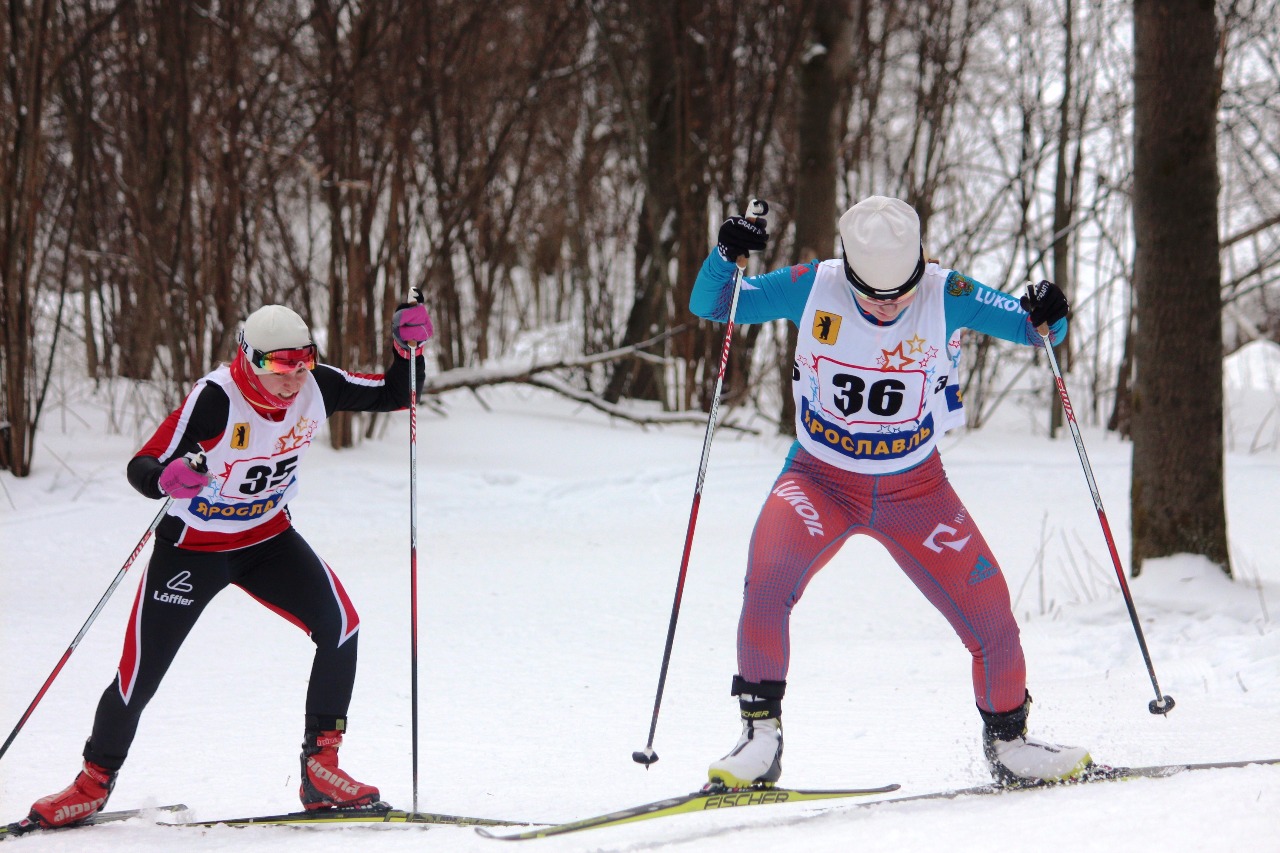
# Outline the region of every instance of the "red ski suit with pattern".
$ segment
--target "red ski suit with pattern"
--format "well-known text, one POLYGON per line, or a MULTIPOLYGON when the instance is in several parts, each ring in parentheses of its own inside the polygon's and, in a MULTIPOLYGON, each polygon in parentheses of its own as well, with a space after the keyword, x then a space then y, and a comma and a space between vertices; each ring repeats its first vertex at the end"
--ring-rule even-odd
MULTIPOLYGON (((790 617, 808 584, 853 534, 867 534, 883 544, 904 572, 951 625, 972 656, 972 682, 976 704, 984 711, 1003 712, 1019 707, 1025 699, 1026 667, 1006 581, 980 530, 950 484, 936 449, 937 436, 962 422, 957 376, 960 358, 959 331, 965 327, 1027 345, 1041 342, 1016 300, 954 271, 929 263, 913 300, 892 323, 882 323, 859 307, 839 261, 814 262, 744 279, 736 320, 747 324, 787 318, 800 329, 793 374, 798 438, 758 517, 751 540, 737 643, 739 674, 747 683, 785 682, 788 670, 790 617)), ((723 321, 727 316, 735 266, 713 251, 702 267, 691 297, 691 310, 700 317, 723 321)), ((1066 334, 1065 318, 1050 330, 1055 343, 1066 334)))

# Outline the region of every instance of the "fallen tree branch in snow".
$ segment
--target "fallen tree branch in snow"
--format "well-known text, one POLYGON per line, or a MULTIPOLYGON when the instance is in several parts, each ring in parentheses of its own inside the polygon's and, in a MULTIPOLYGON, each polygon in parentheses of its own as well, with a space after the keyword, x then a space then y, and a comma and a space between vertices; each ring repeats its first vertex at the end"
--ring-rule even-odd
POLYGON ((684 330, 686 326, 681 326, 645 341, 601 353, 540 364, 516 367, 458 368, 425 378, 422 394, 437 394, 461 388, 473 389, 487 385, 510 383, 527 383, 531 377, 550 371, 584 367, 618 360, 627 357, 633 357, 659 364, 664 363, 666 359, 643 350, 684 330))
MULTIPOLYGON (((700 412, 643 412, 607 401, 598 395, 575 387, 551 375, 554 371, 588 367, 627 358, 637 358, 655 363, 665 363, 664 358, 644 350, 682 331, 687 327, 680 326, 643 342, 601 353, 540 364, 513 367, 461 368, 426 377, 420 399, 463 388, 471 390, 480 400, 478 389, 485 386, 514 383, 547 389, 614 417, 642 425, 679 424, 706 424, 707 414, 700 412)), ((760 432, 753 428, 720 422, 722 428, 754 434, 760 432)))

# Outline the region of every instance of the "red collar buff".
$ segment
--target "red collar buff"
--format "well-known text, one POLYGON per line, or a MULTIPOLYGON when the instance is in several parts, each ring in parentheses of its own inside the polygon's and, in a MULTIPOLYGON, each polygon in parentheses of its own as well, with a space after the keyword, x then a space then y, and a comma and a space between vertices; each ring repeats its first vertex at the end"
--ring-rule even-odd
POLYGON ((282 416, 292 403, 294 398, 284 399, 271 394, 265 387, 250 365, 243 351, 239 349, 230 366, 231 375, 238 389, 254 409, 265 416, 277 420, 282 416))

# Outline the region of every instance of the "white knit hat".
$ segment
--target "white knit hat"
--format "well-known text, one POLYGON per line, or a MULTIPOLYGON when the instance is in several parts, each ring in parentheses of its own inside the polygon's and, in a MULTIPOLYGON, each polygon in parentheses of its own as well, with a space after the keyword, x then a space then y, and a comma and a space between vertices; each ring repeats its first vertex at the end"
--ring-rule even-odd
MULTIPOLYGON (((245 320, 241 334, 241 340, 246 346, 264 353, 284 349, 302 348, 313 344, 306 322, 294 311, 284 306, 271 304, 260 307, 245 320)), ((260 375, 272 372, 268 369, 253 365, 254 372, 260 375)))
POLYGON ((880 196, 871 196, 857 203, 841 216, 838 226, 844 248, 846 273, 855 289, 874 298, 892 299, 910 290, 918 281, 924 271, 919 218, 914 209, 902 200, 880 196))

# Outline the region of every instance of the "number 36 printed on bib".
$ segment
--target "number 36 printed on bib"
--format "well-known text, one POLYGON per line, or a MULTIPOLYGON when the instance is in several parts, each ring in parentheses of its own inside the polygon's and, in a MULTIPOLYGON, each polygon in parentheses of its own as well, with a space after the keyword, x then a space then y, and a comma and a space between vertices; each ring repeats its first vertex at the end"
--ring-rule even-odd
POLYGON ((885 372, 879 369, 847 364, 820 356, 815 359, 818 378, 819 406, 827 416, 850 425, 860 424, 875 425, 900 424, 918 420, 923 416, 929 380, 924 370, 912 370, 885 372))

